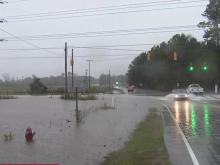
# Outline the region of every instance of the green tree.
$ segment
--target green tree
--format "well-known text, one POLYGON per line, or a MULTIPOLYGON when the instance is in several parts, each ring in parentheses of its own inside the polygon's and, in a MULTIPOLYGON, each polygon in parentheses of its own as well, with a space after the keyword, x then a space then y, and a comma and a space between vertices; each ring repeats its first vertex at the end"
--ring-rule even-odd
POLYGON ((214 43, 219 49, 220 47, 220 42, 219 44, 220 36, 219 22, 220 20, 220 1, 218 0, 209 0, 209 4, 207 5, 206 9, 202 15, 207 18, 207 21, 201 22, 200 22, 198 26, 204 28, 205 30, 205 34, 204 36, 205 40, 209 42, 210 43, 214 43))
POLYGON ((35 77, 34 76, 33 81, 30 85, 30 90, 31 94, 46 94, 47 92, 47 87, 41 82, 39 78, 35 77))
POLYGON ((218 65, 217 61, 218 57, 216 52, 209 48, 203 43, 198 41, 190 35, 178 34, 172 37, 167 43, 163 42, 159 45, 155 46, 151 48, 151 61, 148 61, 147 58, 146 53, 142 53, 137 57, 133 60, 129 67, 127 75, 128 75, 128 84, 142 87, 149 89, 168 90, 176 87, 177 83, 180 83, 182 87, 186 86, 190 83, 199 83, 205 87, 208 86, 213 86, 213 83, 217 81, 218 77, 218 65), (194 67, 194 71, 189 71, 190 66, 194 67), (204 72, 203 66, 205 66, 209 69, 204 72), (174 51, 177 57, 177 60, 174 60, 174 51))

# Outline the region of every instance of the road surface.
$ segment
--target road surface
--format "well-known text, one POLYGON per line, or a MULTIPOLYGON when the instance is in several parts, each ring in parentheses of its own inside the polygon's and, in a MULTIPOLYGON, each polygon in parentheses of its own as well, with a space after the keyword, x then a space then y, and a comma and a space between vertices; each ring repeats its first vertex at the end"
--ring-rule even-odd
MULTIPOLYGON (((168 106, 174 117, 188 141, 200 165, 220 165, 220 101, 216 100, 206 99, 206 96, 204 99, 195 101, 165 101, 165 104, 168 106)), ((168 120, 167 118, 166 116, 166 120, 168 120)))

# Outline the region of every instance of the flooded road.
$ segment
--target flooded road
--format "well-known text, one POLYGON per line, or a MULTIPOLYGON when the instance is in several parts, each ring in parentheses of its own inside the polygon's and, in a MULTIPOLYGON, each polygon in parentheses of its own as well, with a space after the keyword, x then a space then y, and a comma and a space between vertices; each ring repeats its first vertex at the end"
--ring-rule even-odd
POLYGON ((0 100, 0 144, 1 148, 0 153, 0 163, 58 163, 62 165, 70 165, 74 164, 81 165, 95 165, 100 163, 107 154, 122 147, 127 140, 137 124, 146 117, 149 108, 159 106, 158 102, 149 97, 124 95, 100 95, 98 100, 94 101, 79 101, 80 117, 80 121, 76 123, 75 104, 73 101, 66 101, 62 100, 57 97, 50 98, 47 96, 19 96, 18 99, 12 100, 0 100), (25 142, 24 134, 25 130, 29 125, 36 133, 34 142, 29 144, 25 142), (11 132, 16 135, 12 141, 4 141, 3 135, 11 132), (114 103, 115 109, 111 108, 114 103))
POLYGON ((189 101, 175 101, 169 106, 175 118, 183 132, 190 144, 200 164, 201 165, 220 165, 220 142, 219 144, 220 136, 220 107, 216 104, 212 102, 204 101, 199 101, 195 102, 189 101))

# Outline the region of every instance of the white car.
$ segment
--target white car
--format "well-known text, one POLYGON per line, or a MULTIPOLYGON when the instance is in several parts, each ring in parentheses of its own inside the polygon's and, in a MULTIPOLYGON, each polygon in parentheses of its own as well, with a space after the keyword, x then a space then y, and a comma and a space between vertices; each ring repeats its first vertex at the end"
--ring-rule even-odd
POLYGON ((190 84, 187 89, 186 89, 189 94, 202 95, 203 95, 204 91, 204 87, 203 89, 199 84, 190 84))
POLYGON ((172 93, 174 96, 174 100, 177 101, 185 101, 189 99, 187 92, 185 89, 175 89, 171 91, 173 92, 172 93))

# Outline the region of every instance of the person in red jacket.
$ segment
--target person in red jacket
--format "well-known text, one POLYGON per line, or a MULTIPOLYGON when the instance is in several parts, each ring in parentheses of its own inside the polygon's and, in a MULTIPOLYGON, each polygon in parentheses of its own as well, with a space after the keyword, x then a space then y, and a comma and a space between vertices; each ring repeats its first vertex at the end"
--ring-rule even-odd
POLYGON ((25 137, 27 142, 28 141, 32 141, 35 134, 34 130, 33 132, 32 130, 29 126, 26 130, 25 137))

